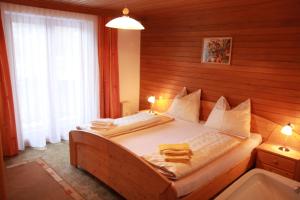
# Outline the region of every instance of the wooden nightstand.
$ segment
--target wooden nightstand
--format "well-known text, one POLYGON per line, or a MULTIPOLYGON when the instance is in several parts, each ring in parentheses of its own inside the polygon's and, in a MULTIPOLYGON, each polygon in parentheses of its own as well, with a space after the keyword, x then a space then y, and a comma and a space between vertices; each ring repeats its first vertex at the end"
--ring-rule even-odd
POLYGON ((261 168, 284 176, 295 180, 300 181, 300 152, 292 149, 291 148, 289 152, 284 152, 278 149, 280 145, 277 145, 268 143, 264 143, 262 144, 256 148, 257 152, 256 167, 261 168))

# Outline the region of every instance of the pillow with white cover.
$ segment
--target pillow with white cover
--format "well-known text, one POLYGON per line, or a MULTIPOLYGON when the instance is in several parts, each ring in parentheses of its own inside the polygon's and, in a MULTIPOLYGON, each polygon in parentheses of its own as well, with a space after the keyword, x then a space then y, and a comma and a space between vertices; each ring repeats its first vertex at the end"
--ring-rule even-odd
MULTIPOLYGON (((177 95, 173 98, 176 99, 181 98, 187 95, 187 91, 186 87, 184 87, 180 90, 181 91, 177 93, 177 95)), ((173 110, 175 109, 173 104, 174 101, 174 99, 168 109, 169 110, 165 112, 168 113, 168 111, 173 110)))
POLYGON ((187 121, 195 122, 199 122, 200 102, 201 89, 198 90, 188 95, 182 96, 180 97, 179 93, 174 99, 172 103, 167 112, 167 114, 169 114, 176 118, 181 119, 187 121))
POLYGON ((250 99, 247 100, 243 102, 231 110, 230 107, 225 97, 221 96, 219 99, 216 103, 207 120, 205 124, 205 126, 219 130, 221 132, 243 138, 247 138, 250 136, 251 116, 251 104, 250 99))
POLYGON ((186 87, 181 88, 183 89, 173 98, 180 98, 187 95, 187 91, 186 87))

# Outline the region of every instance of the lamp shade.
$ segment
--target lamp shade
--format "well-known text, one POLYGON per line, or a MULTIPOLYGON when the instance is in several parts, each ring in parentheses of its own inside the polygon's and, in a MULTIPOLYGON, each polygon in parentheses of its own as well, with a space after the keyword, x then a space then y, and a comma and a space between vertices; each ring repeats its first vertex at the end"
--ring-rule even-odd
POLYGON ((156 99, 155 100, 155 96, 152 96, 148 97, 148 102, 152 104, 154 104, 156 99))
POLYGON ((291 136, 293 132, 293 128, 291 124, 290 123, 282 127, 281 132, 283 134, 289 136, 291 136))
POLYGON ((143 30, 144 28, 144 27, 141 23, 134 19, 127 16, 121 16, 123 17, 118 17, 113 19, 106 24, 106 27, 121 29, 134 30, 143 30))
POLYGON ((121 29, 134 30, 143 30, 145 29, 143 25, 135 19, 131 18, 128 16, 129 10, 128 8, 124 8, 123 11, 123 15, 122 17, 118 17, 111 20, 106 24, 106 27, 113 28, 121 29))

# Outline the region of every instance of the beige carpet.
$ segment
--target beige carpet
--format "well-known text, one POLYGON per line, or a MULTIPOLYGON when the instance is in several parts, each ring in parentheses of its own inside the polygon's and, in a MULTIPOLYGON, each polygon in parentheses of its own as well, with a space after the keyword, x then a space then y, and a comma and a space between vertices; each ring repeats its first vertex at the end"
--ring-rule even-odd
POLYGON ((52 144, 48 144, 46 150, 39 150, 27 147, 25 151, 20 152, 18 156, 6 159, 5 162, 6 166, 17 164, 23 162, 34 160, 41 158, 43 160, 63 179, 68 183, 86 200, 121 200, 123 199, 119 194, 115 192, 95 177, 84 171, 76 168, 70 165, 69 156, 69 146, 68 142, 61 142, 63 143, 52 144))
POLYGON ((19 164, 7 167, 6 169, 7 183, 8 199, 13 200, 41 200, 39 199, 48 200, 83 200, 83 198, 67 183, 60 177, 56 174, 54 170, 49 167, 43 160, 39 159, 31 162, 26 162, 19 164))

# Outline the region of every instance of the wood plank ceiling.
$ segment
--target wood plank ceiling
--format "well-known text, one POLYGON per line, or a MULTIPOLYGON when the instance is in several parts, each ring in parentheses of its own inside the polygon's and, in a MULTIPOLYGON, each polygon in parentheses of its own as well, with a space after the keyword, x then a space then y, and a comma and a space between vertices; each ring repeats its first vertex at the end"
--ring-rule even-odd
POLYGON ((4 2, 9 2, 27 5, 39 6, 44 7, 65 7, 65 9, 72 8, 85 8, 89 12, 101 11, 117 13, 121 13, 122 8, 127 7, 129 8, 132 15, 137 16, 142 18, 146 17, 155 16, 176 15, 180 15, 188 13, 192 10, 197 8, 202 10, 216 8, 221 8, 225 6, 230 6, 230 2, 234 2, 240 5, 251 4, 252 0, 226 0, 228 1, 220 0, 159 0, 0 0, 4 2))

